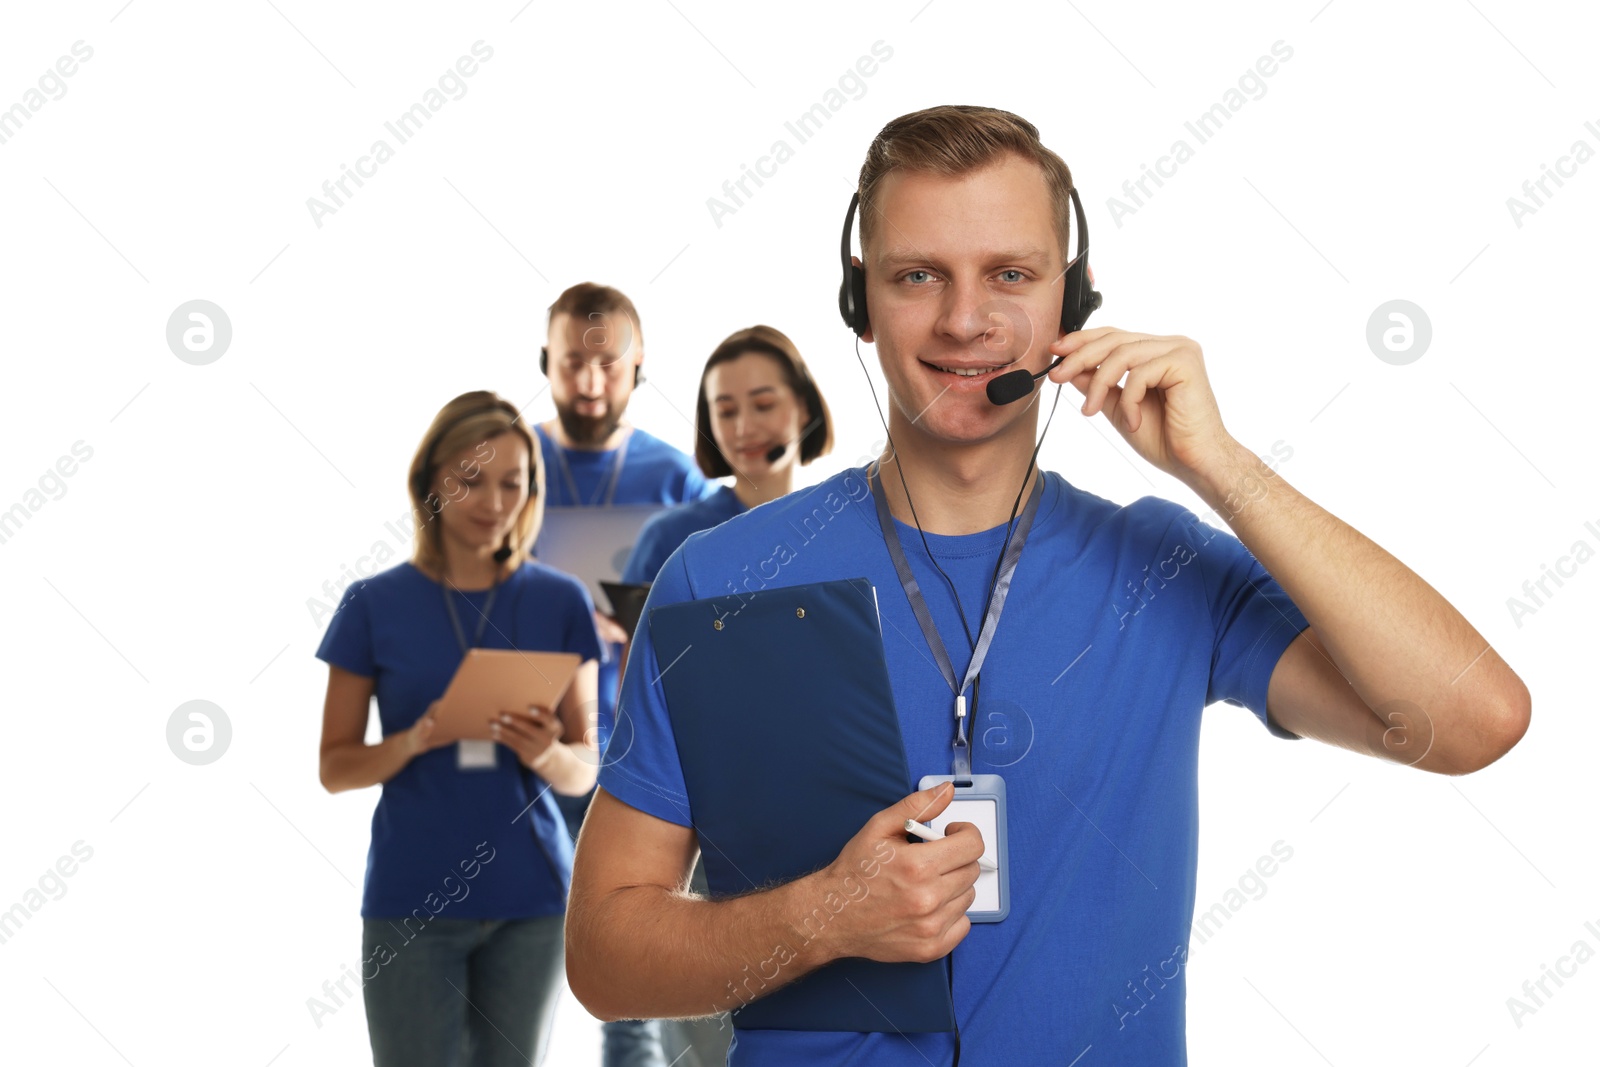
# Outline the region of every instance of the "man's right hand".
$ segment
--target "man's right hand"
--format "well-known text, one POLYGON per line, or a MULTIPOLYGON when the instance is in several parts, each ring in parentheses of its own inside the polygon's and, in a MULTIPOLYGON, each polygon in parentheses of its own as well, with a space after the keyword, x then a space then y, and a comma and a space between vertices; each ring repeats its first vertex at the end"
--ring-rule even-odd
POLYGON ((819 891, 839 893, 847 902, 832 921, 831 930, 838 938, 832 947, 834 957, 858 956, 885 962, 927 962, 945 957, 966 935, 971 927, 965 913, 975 899, 984 843, 975 824, 951 822, 942 841, 908 843, 904 823, 909 818, 924 823, 945 810, 955 794, 949 782, 912 794, 873 816, 846 846, 832 864, 819 873, 819 891))

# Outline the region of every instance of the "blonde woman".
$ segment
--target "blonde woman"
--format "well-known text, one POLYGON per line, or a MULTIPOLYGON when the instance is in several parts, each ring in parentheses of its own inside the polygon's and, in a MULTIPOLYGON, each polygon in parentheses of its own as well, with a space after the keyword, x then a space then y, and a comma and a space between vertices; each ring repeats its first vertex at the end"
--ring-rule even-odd
POLYGON ((438 413, 415 454, 408 483, 417 525, 413 558, 347 587, 316 655, 330 666, 319 763, 322 783, 331 792, 382 785, 373 820, 362 907, 364 927, 361 978, 376 1067, 469 1063, 477 1067, 538 1063, 543 1059, 564 966, 562 928, 573 846, 551 794, 581 795, 594 786, 597 762, 585 717, 592 712, 601 650, 589 596, 581 581, 527 559, 542 517, 544 480, 535 441, 513 405, 489 391, 459 395, 438 413), (583 661, 558 708, 502 708, 497 741, 432 743, 436 704, 470 647, 575 652, 583 661), (365 743, 370 701, 375 695, 383 740, 365 743))

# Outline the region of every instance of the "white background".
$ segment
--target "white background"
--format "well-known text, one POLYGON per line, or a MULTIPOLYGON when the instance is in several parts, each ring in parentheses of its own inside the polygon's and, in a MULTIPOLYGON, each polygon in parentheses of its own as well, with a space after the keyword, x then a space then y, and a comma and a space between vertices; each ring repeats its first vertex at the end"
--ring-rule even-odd
MULTIPOLYGON (((359 959, 359 890, 375 789, 330 797, 316 781, 324 666, 311 656, 322 631, 306 605, 405 513, 404 469, 434 411, 461 390, 490 387, 548 418, 535 361, 547 304, 566 286, 588 278, 620 286, 642 310, 650 378, 629 409, 636 422, 687 450, 697 370, 717 339, 764 321, 794 336, 835 410, 837 446, 803 475, 813 482, 865 456, 882 434, 836 307, 838 228, 867 143, 891 117, 938 103, 983 103, 1022 113, 1069 162, 1086 200, 1104 308, 1090 323, 1198 339, 1229 431, 1258 452, 1289 445, 1281 476, 1409 565, 1463 612, 1529 684, 1536 712, 1525 741, 1488 771, 1454 780, 1269 735, 1242 710, 1218 705, 1205 717, 1199 907, 1209 908, 1279 839, 1294 855, 1189 963, 1192 1063, 1496 1065, 1592 1059, 1600 964, 1591 961, 1518 1027, 1505 1002, 1600 924, 1591 798, 1597 735, 1593 678, 1600 563, 1589 563, 1518 626, 1506 601, 1580 539, 1599 548, 1591 379, 1599 161, 1589 163, 1518 227, 1505 202, 1600 120, 1589 5, 1345 0, 1215 5, 1084 2, 1031 9, 918 0, 773 9, 691 0, 626 5, 99 1, 6 6, 0 17, 0 107, 10 107, 80 39, 94 56, 0 148, 6 394, 0 509, 17 504, 80 439, 94 454, 0 549, 10 713, 0 761, 6 811, 0 910, 18 902, 79 839, 94 853, 0 950, 4 1058, 45 1055, 73 1064, 350 1064, 369 1055, 358 1002, 314 1025, 305 1000, 359 959), (356 158, 480 39, 495 53, 424 128, 318 228, 305 202, 356 158), (197 297, 217 302, 233 322, 232 347, 207 367, 180 362, 164 340, 172 310, 197 297), (168 716, 191 698, 215 701, 232 721, 231 747, 207 767, 180 763, 165 742, 168 716), (1421 360, 1394 367, 1367 348, 1368 315, 1397 297, 1426 309, 1434 340, 1421 360), (1294 54, 1207 144, 1183 130, 1282 39, 1294 54), (806 145, 784 131, 881 39, 894 54, 806 145), (705 202, 782 136, 796 154, 719 228, 705 202), (1139 210, 1115 223, 1105 201, 1183 136, 1196 154, 1139 210)), ((1103 419, 1084 420, 1069 386, 1042 459, 1077 485, 1120 502, 1152 492, 1200 508, 1182 486, 1139 462, 1103 419)), ((550 1063, 597 1063, 597 1027, 567 994, 550 1063)))

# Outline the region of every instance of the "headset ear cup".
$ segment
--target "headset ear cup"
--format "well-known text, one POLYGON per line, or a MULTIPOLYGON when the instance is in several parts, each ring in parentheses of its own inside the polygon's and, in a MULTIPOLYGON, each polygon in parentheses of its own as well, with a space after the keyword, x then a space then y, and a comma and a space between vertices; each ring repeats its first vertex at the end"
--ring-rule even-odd
POLYGON ((866 289, 866 279, 864 271, 861 267, 851 264, 851 284, 855 315, 852 327, 858 336, 863 335, 870 327, 867 310, 866 289))
POLYGON ((548 350, 547 346, 542 346, 540 352, 539 367, 542 375, 548 377, 548 350))
POLYGON ((847 326, 860 338, 869 328, 866 300, 866 281, 863 269, 852 262, 850 247, 851 230, 859 199, 859 192, 852 195, 847 211, 841 236, 841 263, 843 268, 839 293, 839 307, 841 315, 847 326))
POLYGON ((870 326, 867 314, 866 295, 866 281, 864 271, 858 266, 850 264, 844 279, 841 284, 839 301, 841 315, 847 325, 858 337, 863 335, 870 326))

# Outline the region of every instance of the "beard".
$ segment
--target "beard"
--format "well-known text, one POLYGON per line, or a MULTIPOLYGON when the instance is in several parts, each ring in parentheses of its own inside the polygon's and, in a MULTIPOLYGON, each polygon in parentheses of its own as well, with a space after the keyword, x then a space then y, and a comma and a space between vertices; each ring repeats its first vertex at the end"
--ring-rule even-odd
POLYGON ((558 407, 557 415, 565 435, 575 444, 581 446, 601 445, 618 429, 626 407, 626 399, 620 404, 608 404, 605 414, 597 416, 580 415, 569 408, 558 407))

